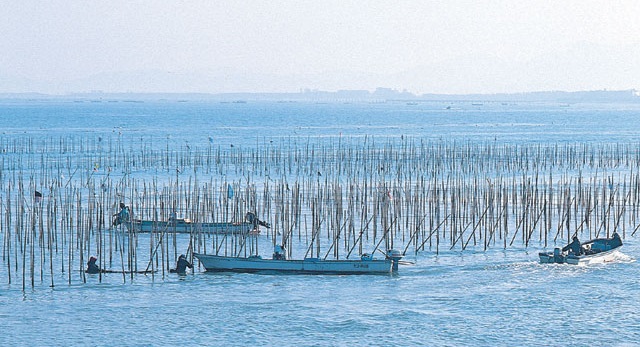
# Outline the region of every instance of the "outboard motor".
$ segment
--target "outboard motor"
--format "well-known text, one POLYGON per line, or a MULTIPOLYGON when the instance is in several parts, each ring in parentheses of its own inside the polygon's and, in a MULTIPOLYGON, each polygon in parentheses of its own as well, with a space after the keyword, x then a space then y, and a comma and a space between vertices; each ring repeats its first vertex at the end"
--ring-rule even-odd
POLYGON ((561 254, 560 248, 554 248, 553 258, 555 263, 563 263, 563 257, 561 254))
POLYGON ((403 257, 402 253, 400 251, 391 249, 387 251, 386 255, 386 259, 390 259, 393 263, 392 268, 393 271, 398 271, 398 266, 399 262, 403 257))

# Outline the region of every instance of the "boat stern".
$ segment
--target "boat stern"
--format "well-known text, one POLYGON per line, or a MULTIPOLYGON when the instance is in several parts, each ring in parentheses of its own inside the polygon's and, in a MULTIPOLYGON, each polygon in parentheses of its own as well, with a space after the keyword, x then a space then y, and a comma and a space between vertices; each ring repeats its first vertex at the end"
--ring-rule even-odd
POLYGON ((392 267, 392 271, 398 271, 398 269, 399 261, 403 258, 403 254, 398 250, 391 249, 387 251, 386 255, 386 259, 388 259, 392 261, 393 262, 392 267))
POLYGON ((561 248, 555 248, 553 252, 541 252, 539 253, 540 263, 557 263, 561 264, 566 262, 566 258, 562 253, 560 249, 561 248))

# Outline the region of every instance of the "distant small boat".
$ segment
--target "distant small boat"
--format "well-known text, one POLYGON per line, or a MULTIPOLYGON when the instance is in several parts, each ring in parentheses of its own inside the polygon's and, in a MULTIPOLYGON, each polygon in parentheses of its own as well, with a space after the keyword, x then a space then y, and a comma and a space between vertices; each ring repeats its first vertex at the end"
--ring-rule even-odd
POLYGON ((259 256, 237 257, 222 256, 194 253, 194 255, 201 263, 207 271, 216 272, 239 272, 254 273, 267 272, 297 274, 388 274, 398 270, 398 263, 403 257, 399 251, 393 250, 388 251, 384 259, 374 259, 371 255, 363 254, 359 260, 324 260, 317 258, 307 258, 300 260, 286 260, 284 248, 276 245, 272 259, 264 259, 259 256))
POLYGON ((618 234, 615 232, 611 238, 597 238, 581 243, 581 250, 580 254, 566 253, 559 248, 555 248, 553 252, 539 252, 540 263, 555 263, 577 265, 584 265, 588 264, 610 262, 615 258, 615 251, 622 247, 622 242, 618 234))

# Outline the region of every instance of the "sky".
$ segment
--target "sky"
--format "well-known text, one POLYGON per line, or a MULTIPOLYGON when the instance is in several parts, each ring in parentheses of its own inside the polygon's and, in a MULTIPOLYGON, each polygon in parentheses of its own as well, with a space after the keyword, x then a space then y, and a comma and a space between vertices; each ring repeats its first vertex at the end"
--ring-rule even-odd
POLYGON ((130 0, 90 1, 25 1, 3 1, 0 22, 0 93, 34 92, 56 94, 98 91, 109 92, 179 92, 220 93, 243 92, 295 92, 308 89, 328 90, 374 90, 379 87, 403 90, 418 94, 516 93, 520 92, 640 89, 640 1, 564 1, 455 1, 350 1, 346 0, 308 1, 134 1, 130 0))

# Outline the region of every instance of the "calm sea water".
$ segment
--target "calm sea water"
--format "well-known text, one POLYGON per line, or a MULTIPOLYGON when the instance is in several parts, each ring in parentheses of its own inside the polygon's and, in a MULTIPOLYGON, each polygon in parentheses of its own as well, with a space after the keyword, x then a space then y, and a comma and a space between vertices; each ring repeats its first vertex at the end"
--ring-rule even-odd
MULTIPOLYGON (((0 269, 0 341, 3 345, 28 346, 144 346, 169 345, 246 346, 250 345, 319 346, 383 345, 412 346, 510 346, 567 344, 576 345, 635 346, 640 344, 640 315, 636 306, 640 299, 640 267, 635 260, 640 251, 636 237, 627 236, 623 249, 614 263, 581 267, 537 264, 538 247, 459 251, 423 252, 406 258, 416 264, 401 267, 399 274, 384 276, 339 276, 212 274, 199 269, 183 277, 172 274, 128 277, 116 274, 88 277, 86 283, 75 280, 68 284, 67 274, 56 275, 54 288, 46 280, 24 290, 20 279, 8 284, 6 268, 0 269)), ((3 142, 22 136, 80 137, 95 136, 156 139, 159 147, 214 144, 250 146, 259 141, 291 137, 336 138, 340 136, 390 138, 405 136, 478 142, 497 141, 508 144, 537 143, 637 143, 640 139, 640 105, 485 104, 480 106, 469 103, 377 104, 248 103, 242 104, 155 102, 0 102, 3 142)))

